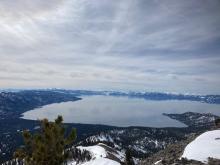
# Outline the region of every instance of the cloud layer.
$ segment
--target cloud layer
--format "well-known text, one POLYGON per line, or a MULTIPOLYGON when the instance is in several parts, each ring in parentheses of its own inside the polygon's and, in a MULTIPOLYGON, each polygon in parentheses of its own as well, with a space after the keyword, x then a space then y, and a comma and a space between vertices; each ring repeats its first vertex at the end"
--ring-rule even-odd
POLYGON ((132 0, 103 1, 77 0, 39 0, 32 2, 25 0, 14 1, 9 0, 0 2, 0 88, 42 88, 55 87, 66 88, 99 89, 145 90, 202 93, 220 93, 220 30, 220 4, 218 0, 207 1, 203 0, 181 1, 168 0, 164 1, 154 0, 147 1, 143 0, 136 1, 132 0))

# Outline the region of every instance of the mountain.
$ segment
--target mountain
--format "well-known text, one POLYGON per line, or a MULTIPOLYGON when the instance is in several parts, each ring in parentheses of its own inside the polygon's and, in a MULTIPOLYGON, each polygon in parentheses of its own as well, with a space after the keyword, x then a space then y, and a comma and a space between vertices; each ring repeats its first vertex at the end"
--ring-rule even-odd
POLYGON ((80 90, 73 90, 55 89, 51 89, 51 90, 56 92, 73 94, 77 96, 90 95, 96 95, 115 96, 120 96, 134 98, 142 98, 148 100, 180 100, 197 101, 212 104, 220 104, 220 95, 203 95, 185 94, 170 93, 156 92, 137 92, 129 91, 131 92, 112 91, 98 91, 80 90))
MULTIPOLYGON (((12 154, 17 147, 23 144, 22 141, 22 130, 27 129, 33 132, 38 131, 39 127, 39 122, 35 121, 20 119, 21 114, 26 111, 42 106, 53 103, 58 103, 68 101, 75 101, 79 100, 81 96, 90 95, 96 95, 124 97, 139 98, 154 100, 187 100, 204 102, 212 104, 218 104, 220 96, 218 95, 207 95, 203 96, 199 95, 190 95, 180 94, 164 93, 134 92, 101 91, 72 90, 51 89, 46 90, 23 90, 14 92, 8 91, 4 91, 0 92, 0 159, 0 163, 11 158, 12 154)), ((157 152, 167 148, 171 144, 186 140, 193 134, 199 134, 214 126, 214 120, 219 117, 211 114, 204 114, 189 112, 181 114, 163 114, 171 118, 184 123, 189 127, 183 128, 161 128, 139 127, 116 127, 101 125, 79 124, 65 124, 66 129, 70 129, 73 127, 77 128, 78 132, 78 137, 77 146, 87 146, 96 145, 100 143, 104 143, 109 146, 123 153, 125 150, 130 149, 132 155, 136 160, 140 160, 146 157, 149 157, 157 152)))
MULTIPOLYGON (((199 120, 200 124, 195 127, 191 122, 188 122, 189 126, 185 128, 161 128, 139 127, 113 127, 98 125, 65 124, 67 128, 75 127, 79 130, 78 135, 79 140, 77 142, 74 147, 82 150, 84 149, 89 151, 90 159, 82 159, 82 155, 80 159, 74 159, 69 162, 76 165, 76 160, 82 160, 80 165, 90 165, 100 163, 105 163, 110 165, 114 164, 113 165, 123 161, 122 156, 128 148, 131 152, 131 154, 137 164, 141 163, 141 160, 147 157, 153 162, 160 161, 155 159, 162 156, 160 154, 154 159, 150 159, 154 154, 165 150, 162 155, 166 155, 168 152, 169 159, 173 160, 174 158, 173 153, 179 152, 175 155, 177 155, 183 152, 185 146, 193 139, 199 134, 212 127, 214 124, 207 127, 204 123, 211 120, 215 115, 208 114, 188 113, 181 114, 173 114, 170 116, 182 116, 177 118, 177 120, 186 121, 189 119, 194 119, 201 118, 208 119, 203 121, 203 122, 199 120), (108 152, 108 156, 102 156, 94 157, 94 153, 93 149, 98 147, 97 146, 106 148, 105 149, 105 153, 108 152), (174 146, 178 145, 169 149, 169 145, 174 146), (120 160, 116 159, 120 157, 120 160), (106 149, 110 151, 106 151, 106 149)), ((10 136, 14 134, 4 134, 9 141, 11 145, 5 144, 3 139, 1 142, 6 148, 13 151, 13 148, 9 149, 12 145, 14 140, 18 141, 17 140, 16 136, 10 136)), ((23 120, 27 122, 24 126, 28 125, 30 127, 30 131, 35 131, 39 128, 39 124, 36 120, 34 125, 32 123, 33 121, 23 120)), ((21 135, 21 131, 13 131, 11 132, 16 132, 17 135, 21 135)), ((12 124, 16 126, 19 124, 12 124)), ((21 141, 21 136, 19 137, 20 141, 21 141)))
POLYGON ((169 93, 147 92, 129 92, 107 91, 98 91, 76 90, 72 90, 52 89, 46 90, 23 90, 14 92, 6 91, 0 92, 0 119, 14 118, 18 118, 24 112, 42 106, 54 103, 58 103, 62 102, 79 100, 81 96, 89 95, 93 95, 116 96, 120 96, 134 98, 142 98, 148 100, 183 100, 196 101, 203 102, 211 104, 220 104, 220 95, 197 95, 175 94, 169 93))
POLYGON ((172 119, 178 120, 179 121, 189 126, 195 127, 199 127, 204 126, 204 127, 208 126, 206 127, 213 126, 215 121, 215 120, 219 118, 219 116, 214 115, 210 113, 202 114, 203 113, 189 112, 185 112, 187 113, 179 114, 168 114, 164 113, 163 115, 170 117, 172 119))
POLYGON ((185 138, 186 134, 182 129, 182 131, 170 129, 164 129, 158 128, 160 129, 152 128, 140 128, 136 127, 132 128, 133 127, 129 128, 115 129, 111 130, 102 132, 96 135, 91 136, 80 142, 79 141, 79 145, 93 145, 101 142, 102 143, 108 144, 110 146, 119 150, 125 150, 130 149, 132 153, 133 156, 137 158, 142 158, 158 151, 165 148, 167 145, 181 140, 185 138))
POLYGON ((206 163, 208 162, 208 158, 220 159, 220 130, 211 130, 213 131, 208 131, 202 134, 195 139, 186 146, 183 153, 182 158, 186 158, 190 160, 196 160, 201 162, 206 163))
POLYGON ((187 112, 182 114, 166 114, 169 118, 175 119, 186 124, 189 127, 181 128, 161 128, 139 127, 135 127, 119 128, 106 131, 103 131, 96 135, 93 135, 80 142, 79 144, 86 145, 96 144, 100 142, 105 143, 111 146, 120 150, 125 150, 129 148, 131 149, 132 153, 136 158, 140 158, 148 156, 152 154, 165 148, 169 145, 186 139, 193 133, 197 134, 202 132, 215 126, 214 120, 220 117, 210 114, 203 114, 191 112, 187 112))
MULTIPOLYGON (((185 139, 174 143, 170 144, 164 149, 141 160, 133 157, 133 161, 135 165, 196 165, 203 165, 207 164, 214 165, 220 165, 220 154, 219 150, 220 144, 219 140, 220 136, 220 130, 211 130, 213 131, 208 131, 200 135, 192 134, 185 139)), ((69 153, 69 157, 67 161, 67 165, 117 165, 124 164, 126 157, 125 150, 122 150, 116 147, 112 147, 106 144, 102 143, 97 143, 97 144, 85 146, 80 145, 74 146, 68 149, 69 153)), ((4 165, 9 164, 15 162, 14 160, 2 164, 4 165)), ((104 140, 107 140, 103 137, 100 137, 104 140)))
POLYGON ((163 150, 159 151, 159 152, 152 155, 139 163, 142 165, 150 165, 154 164, 161 165, 167 164, 165 165, 203 165, 207 164, 212 165, 219 165, 220 163, 220 143, 219 139, 220 135, 220 130, 213 130, 209 131, 206 131, 200 135, 199 136, 193 135, 188 138, 188 139, 172 144, 168 146, 163 150))
POLYGON ((76 148, 82 151, 88 151, 91 156, 89 160, 83 161, 79 161, 72 159, 74 160, 68 160, 67 164, 70 165, 119 165, 124 162, 125 158, 125 154, 124 153, 117 150, 104 144, 100 143, 99 144, 91 146, 83 147, 84 146, 79 146, 76 148))
POLYGON ((50 91, 38 90, 24 90, 26 91, 10 92, 1 92, 0 95, 0 120, 2 119, 6 119, 10 118, 10 119, 14 118, 18 118, 20 117, 22 113, 35 108, 54 103, 57 103, 71 101, 76 101, 81 99, 72 94, 68 93, 57 93, 59 92, 48 90, 50 91))

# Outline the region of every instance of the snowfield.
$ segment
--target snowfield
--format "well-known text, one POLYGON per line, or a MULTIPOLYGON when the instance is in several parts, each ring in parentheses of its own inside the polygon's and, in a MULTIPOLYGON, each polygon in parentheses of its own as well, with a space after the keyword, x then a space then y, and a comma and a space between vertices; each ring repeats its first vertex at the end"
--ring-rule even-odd
POLYGON ((182 158, 186 158, 190 160, 191 159, 200 161, 206 163, 209 156, 210 157, 220 159, 220 130, 214 130, 212 131, 208 131, 204 133, 199 136, 193 141, 187 145, 182 156, 182 158))
POLYGON ((75 160, 74 162, 69 162, 68 165, 119 165, 121 164, 117 162, 106 158, 96 158, 98 159, 91 160, 87 162, 79 163, 81 164, 76 164, 75 160))
POLYGON ((96 145, 92 146, 84 147, 81 146, 77 147, 78 149, 85 150, 89 151, 92 155, 93 159, 94 158, 106 157, 107 155, 105 149, 103 147, 96 145))
MULTIPOLYGON (((82 150, 86 150, 90 152, 92 156, 92 159, 91 160, 86 162, 82 162, 78 164, 74 161, 68 162, 68 165, 119 165, 121 164, 118 162, 107 158, 108 153, 107 152, 104 147, 101 147, 106 145, 100 143, 100 144, 92 146, 85 147, 81 146, 78 146, 77 148, 82 150)), ((122 155, 122 153, 118 154, 121 155, 122 155)))
POLYGON ((119 165, 121 164, 117 162, 106 158, 97 158, 99 159, 92 160, 88 162, 83 163, 82 165, 119 165))

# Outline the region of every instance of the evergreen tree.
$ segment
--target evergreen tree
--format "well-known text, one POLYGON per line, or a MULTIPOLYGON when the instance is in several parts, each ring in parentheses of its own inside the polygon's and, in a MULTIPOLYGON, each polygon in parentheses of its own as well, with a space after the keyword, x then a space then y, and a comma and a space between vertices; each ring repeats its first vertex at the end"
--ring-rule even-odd
POLYGON ((220 128, 220 118, 219 118, 215 120, 215 126, 218 128, 220 128))
POLYGON ((41 127, 40 132, 32 135, 29 131, 24 131, 23 134, 24 141, 25 145, 24 147, 19 149, 14 153, 14 157, 19 159, 20 160, 24 160, 25 165, 59 165, 64 164, 67 158, 68 154, 65 150, 66 147, 74 142, 76 138, 76 131, 74 128, 70 133, 65 139, 65 129, 62 125, 63 120, 62 116, 58 116, 55 122, 50 122, 46 119, 42 120, 41 123, 41 127))
POLYGON ((125 163, 127 165, 134 165, 134 163, 133 158, 132 158, 130 149, 127 149, 125 153, 125 160, 126 158, 125 163))

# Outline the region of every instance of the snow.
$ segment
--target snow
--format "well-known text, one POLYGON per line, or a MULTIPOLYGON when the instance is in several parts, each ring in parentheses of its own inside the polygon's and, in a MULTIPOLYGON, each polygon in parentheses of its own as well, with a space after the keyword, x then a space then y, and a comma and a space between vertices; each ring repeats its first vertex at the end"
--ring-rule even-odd
POLYGON ((101 134, 103 135, 92 136, 88 139, 90 139, 94 142, 100 141, 104 142, 102 141, 108 141, 113 143, 115 141, 111 138, 112 137, 107 135, 101 134))
POLYGON ((91 160, 87 162, 79 163, 81 164, 76 164, 76 162, 71 162, 67 164, 70 165, 119 165, 121 164, 117 162, 106 158, 96 158, 98 159, 91 160))
POLYGON ((93 145, 95 146, 82 147, 84 146, 78 146, 77 148, 82 150, 86 150, 90 152, 92 156, 92 159, 90 161, 86 162, 82 162, 78 164, 74 161, 68 162, 68 165, 120 165, 121 164, 113 160, 111 160, 107 158, 106 159, 107 154, 106 150, 102 147, 98 145, 93 145))
POLYGON ((156 165, 160 163, 161 162, 163 161, 161 160, 158 161, 153 164, 156 165))
POLYGON ((106 157, 106 152, 104 148, 100 146, 96 145, 95 146, 81 147, 83 146, 76 147, 82 150, 86 150, 90 152, 91 153, 93 158, 106 157))
POLYGON ((220 130, 214 130, 212 131, 208 131, 204 133, 199 136, 193 141, 187 145, 182 156, 182 158, 184 158, 196 160, 206 163, 209 156, 210 157, 220 159, 220 130))
POLYGON ((88 162, 83 163, 82 165, 119 165, 121 164, 117 162, 106 158, 97 158, 99 159, 92 160, 88 162))

